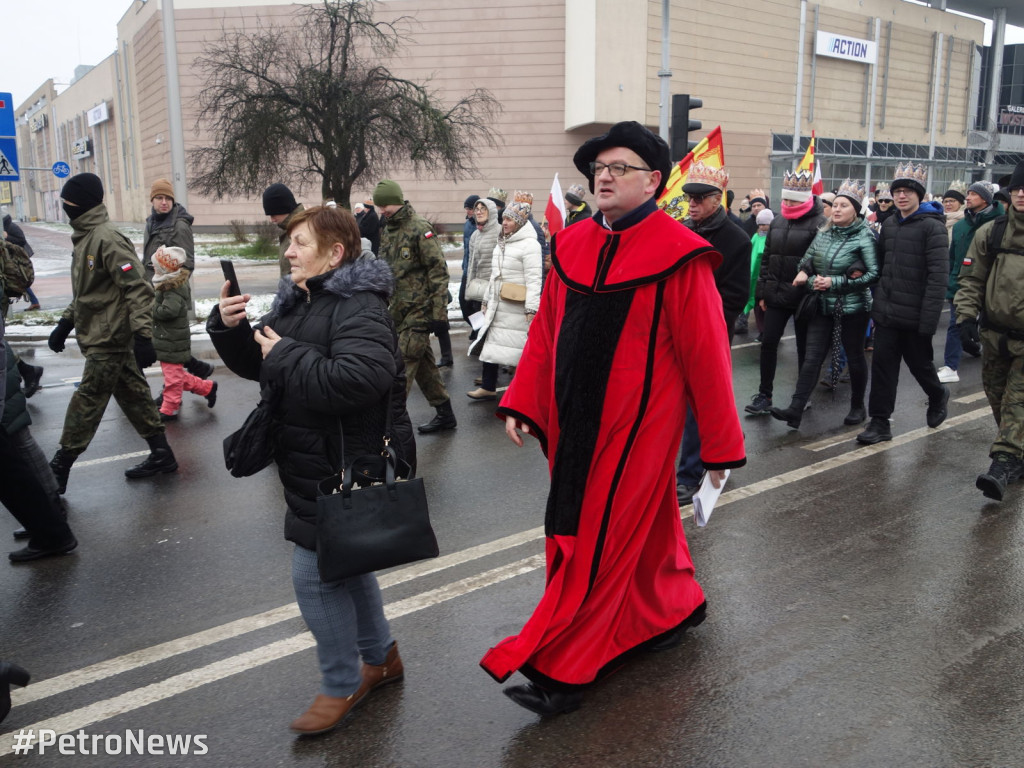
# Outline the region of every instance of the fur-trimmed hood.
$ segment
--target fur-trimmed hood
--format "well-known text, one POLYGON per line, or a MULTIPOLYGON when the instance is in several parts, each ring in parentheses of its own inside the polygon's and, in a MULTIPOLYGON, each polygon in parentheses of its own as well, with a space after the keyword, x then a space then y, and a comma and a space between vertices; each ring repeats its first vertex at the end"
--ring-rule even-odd
MULTIPOLYGON (((353 262, 307 280, 307 287, 310 293, 323 292, 333 294, 343 298, 349 298, 358 292, 367 291, 378 293, 386 299, 390 298, 394 288, 394 279, 390 268, 385 260, 362 257, 353 262)), ((288 275, 281 278, 271 312, 278 316, 287 315, 300 301, 304 301, 308 291, 298 287, 288 275)))
POLYGON ((166 278, 161 280, 154 280, 153 285, 154 290, 158 292, 172 290, 188 282, 191 273, 183 269, 178 269, 174 273, 168 274, 166 278))

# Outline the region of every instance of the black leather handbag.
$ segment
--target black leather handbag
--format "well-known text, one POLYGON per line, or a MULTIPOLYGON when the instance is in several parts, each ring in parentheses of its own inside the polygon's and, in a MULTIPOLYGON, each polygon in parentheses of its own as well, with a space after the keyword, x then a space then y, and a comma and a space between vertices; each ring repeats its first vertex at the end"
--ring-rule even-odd
MULTIPOLYGON (((419 478, 400 479, 402 473, 412 474, 408 465, 399 461, 391 442, 391 406, 390 401, 381 454, 361 456, 351 462, 344 470, 325 479, 318 486, 316 535, 319 576, 326 583, 438 556, 439 548, 430 522, 424 482, 419 478)), ((344 436, 342 432, 342 457, 344 457, 344 436)))
POLYGON ((245 420, 241 428, 224 439, 223 445, 225 464, 231 475, 235 477, 247 477, 257 473, 272 463, 274 456, 273 428, 272 424, 273 396, 266 394, 245 420))

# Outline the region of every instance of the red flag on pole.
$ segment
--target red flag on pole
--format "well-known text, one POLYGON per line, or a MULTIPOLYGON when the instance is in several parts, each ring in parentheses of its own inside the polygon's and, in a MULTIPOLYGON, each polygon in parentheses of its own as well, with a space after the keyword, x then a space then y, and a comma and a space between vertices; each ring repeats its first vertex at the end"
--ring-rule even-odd
POLYGON ((565 227, 566 215, 564 199, 557 174, 556 172, 553 182, 545 210, 545 216, 547 221, 550 234, 554 235, 565 227))

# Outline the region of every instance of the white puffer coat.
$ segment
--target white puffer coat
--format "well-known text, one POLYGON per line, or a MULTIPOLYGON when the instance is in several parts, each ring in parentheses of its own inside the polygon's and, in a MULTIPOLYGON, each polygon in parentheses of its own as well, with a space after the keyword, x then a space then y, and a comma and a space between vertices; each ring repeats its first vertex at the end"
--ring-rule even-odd
POLYGON ((467 300, 482 301, 491 275, 492 258, 501 230, 496 204, 488 198, 482 198, 477 204, 484 204, 488 210, 488 218, 482 229, 478 227, 471 237, 469 245, 469 261, 467 270, 465 296, 467 300))
POLYGON ((471 354, 482 341, 481 362, 517 366, 526 342, 529 325, 527 313, 534 314, 538 310, 542 285, 542 260, 541 249, 531 226, 523 226, 507 238, 500 237, 494 251, 491 276, 484 299, 486 307, 485 323, 470 350, 471 354), (526 285, 526 302, 514 302, 499 298, 502 282, 526 285))

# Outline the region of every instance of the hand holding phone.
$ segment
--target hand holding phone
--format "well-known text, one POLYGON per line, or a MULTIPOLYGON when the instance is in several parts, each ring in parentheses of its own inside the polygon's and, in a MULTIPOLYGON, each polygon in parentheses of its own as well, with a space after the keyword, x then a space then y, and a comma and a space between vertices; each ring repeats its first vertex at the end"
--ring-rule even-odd
POLYGON ((223 274, 226 280, 230 283, 229 296, 240 296, 241 292, 236 275, 233 262, 231 260, 221 259, 220 262, 223 274))

